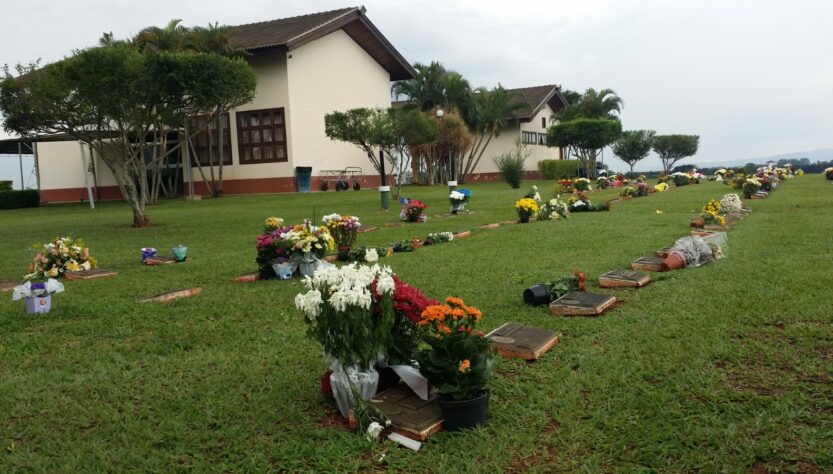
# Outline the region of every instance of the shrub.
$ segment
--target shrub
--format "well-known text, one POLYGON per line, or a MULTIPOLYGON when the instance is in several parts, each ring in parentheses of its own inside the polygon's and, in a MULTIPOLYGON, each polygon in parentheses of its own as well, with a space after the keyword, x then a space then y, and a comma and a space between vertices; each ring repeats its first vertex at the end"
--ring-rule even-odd
POLYGON ((8 190, 4 191, 0 191, 0 209, 12 209, 32 207, 37 207, 40 202, 40 198, 39 191, 35 190, 8 190))
POLYGON ((516 139, 514 149, 495 158, 494 162, 501 173, 504 179, 511 187, 516 189, 520 187, 524 172, 525 160, 533 153, 525 144, 521 143, 520 139, 516 139))
POLYGON ((578 176, 580 166, 580 162, 577 160, 541 160, 538 164, 538 168, 544 179, 551 180, 572 178, 578 176))
POLYGON ((12 190, 12 181, 0 181, 0 191, 8 191, 12 190))

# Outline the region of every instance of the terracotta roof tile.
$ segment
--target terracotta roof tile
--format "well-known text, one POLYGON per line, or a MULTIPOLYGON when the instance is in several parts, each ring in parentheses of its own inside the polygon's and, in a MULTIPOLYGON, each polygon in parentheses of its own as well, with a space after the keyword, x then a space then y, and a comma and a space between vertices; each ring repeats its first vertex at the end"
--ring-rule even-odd
POLYGON ((340 9, 274 20, 236 26, 234 31, 230 35, 230 40, 235 44, 248 50, 253 50, 270 47, 286 45, 296 38, 336 20, 352 12, 360 11, 359 7, 349 7, 340 9))

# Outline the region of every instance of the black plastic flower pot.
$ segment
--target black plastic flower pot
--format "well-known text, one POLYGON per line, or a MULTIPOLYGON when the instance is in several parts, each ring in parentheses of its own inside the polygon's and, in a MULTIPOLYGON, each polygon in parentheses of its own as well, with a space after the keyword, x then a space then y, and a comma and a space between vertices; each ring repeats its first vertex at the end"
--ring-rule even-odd
POLYGON ((279 278, 272 267, 260 267, 259 270, 260 276, 262 280, 277 279, 275 278, 279 278))
POLYGON ((472 399, 464 400, 458 400, 439 398, 437 399, 443 414, 443 429, 447 431, 455 431, 463 429, 472 428, 485 424, 488 414, 489 390, 484 390, 472 399))
POLYGON ((523 297, 525 303, 530 305, 537 306, 548 304, 551 302, 551 295, 548 286, 541 284, 536 284, 524 290, 523 297))

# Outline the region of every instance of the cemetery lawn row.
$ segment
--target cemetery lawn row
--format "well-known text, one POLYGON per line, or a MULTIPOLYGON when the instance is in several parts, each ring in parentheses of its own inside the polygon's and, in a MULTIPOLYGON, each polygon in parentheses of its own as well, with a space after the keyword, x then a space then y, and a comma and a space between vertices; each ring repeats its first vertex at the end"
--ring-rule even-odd
MULTIPOLYGON (((233 197, 197 202, 171 201, 149 208, 154 227, 131 229, 129 209, 123 203, 102 203, 92 212, 82 203, 0 212, 0 279, 18 279, 26 270, 31 244, 67 234, 83 237, 102 267, 120 272, 114 278, 66 283, 66 292, 55 296, 50 314, 31 317, 6 293, 0 294, 0 472, 27 471, 336 471, 387 470, 455 472, 542 471, 744 471, 752 467, 807 472, 833 470, 833 304, 830 267, 833 256, 833 186, 817 174, 785 181, 768 199, 746 202, 753 215, 729 230, 728 257, 708 267, 655 275, 655 281, 643 289, 615 291, 624 303, 599 318, 559 318, 521 303, 523 288, 580 268, 594 280, 689 233, 689 219, 711 198, 718 199, 729 190, 716 182, 691 185, 615 204, 611 212, 573 214, 569 220, 479 229, 478 225, 515 219, 512 203, 526 192, 498 184, 472 184, 471 214, 448 217, 447 187, 407 188, 404 194, 427 202, 428 223, 383 227, 398 220, 398 205, 380 213, 377 191, 233 197), (266 216, 281 216, 288 224, 334 212, 358 215, 365 226, 380 226, 378 231, 359 235, 359 245, 382 245, 431 232, 473 230, 470 238, 379 260, 432 297, 459 296, 484 312, 484 331, 512 321, 562 332, 561 342, 536 363, 502 360, 492 381, 489 425, 473 432, 435 435, 416 453, 387 444, 373 447, 345 428, 318 390, 325 364, 292 301, 301 281, 230 283, 231 278, 255 270, 254 239, 266 216), (159 267, 139 265, 139 248, 154 245, 163 253, 180 242, 189 246, 190 262, 159 267), (200 286, 203 295, 166 304, 136 302, 157 292, 200 286)), ((590 193, 593 202, 614 197, 610 190, 590 193)), ((542 196, 550 197, 550 183, 538 182, 542 196)))

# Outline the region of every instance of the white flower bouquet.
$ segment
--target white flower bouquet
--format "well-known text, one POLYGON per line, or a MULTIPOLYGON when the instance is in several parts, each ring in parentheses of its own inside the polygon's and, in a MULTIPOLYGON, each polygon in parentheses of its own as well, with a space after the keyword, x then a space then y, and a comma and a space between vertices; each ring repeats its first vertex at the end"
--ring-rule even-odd
POLYGON ((720 201, 720 213, 726 215, 734 212, 738 212, 742 209, 743 204, 738 194, 730 193, 723 196, 720 201))

